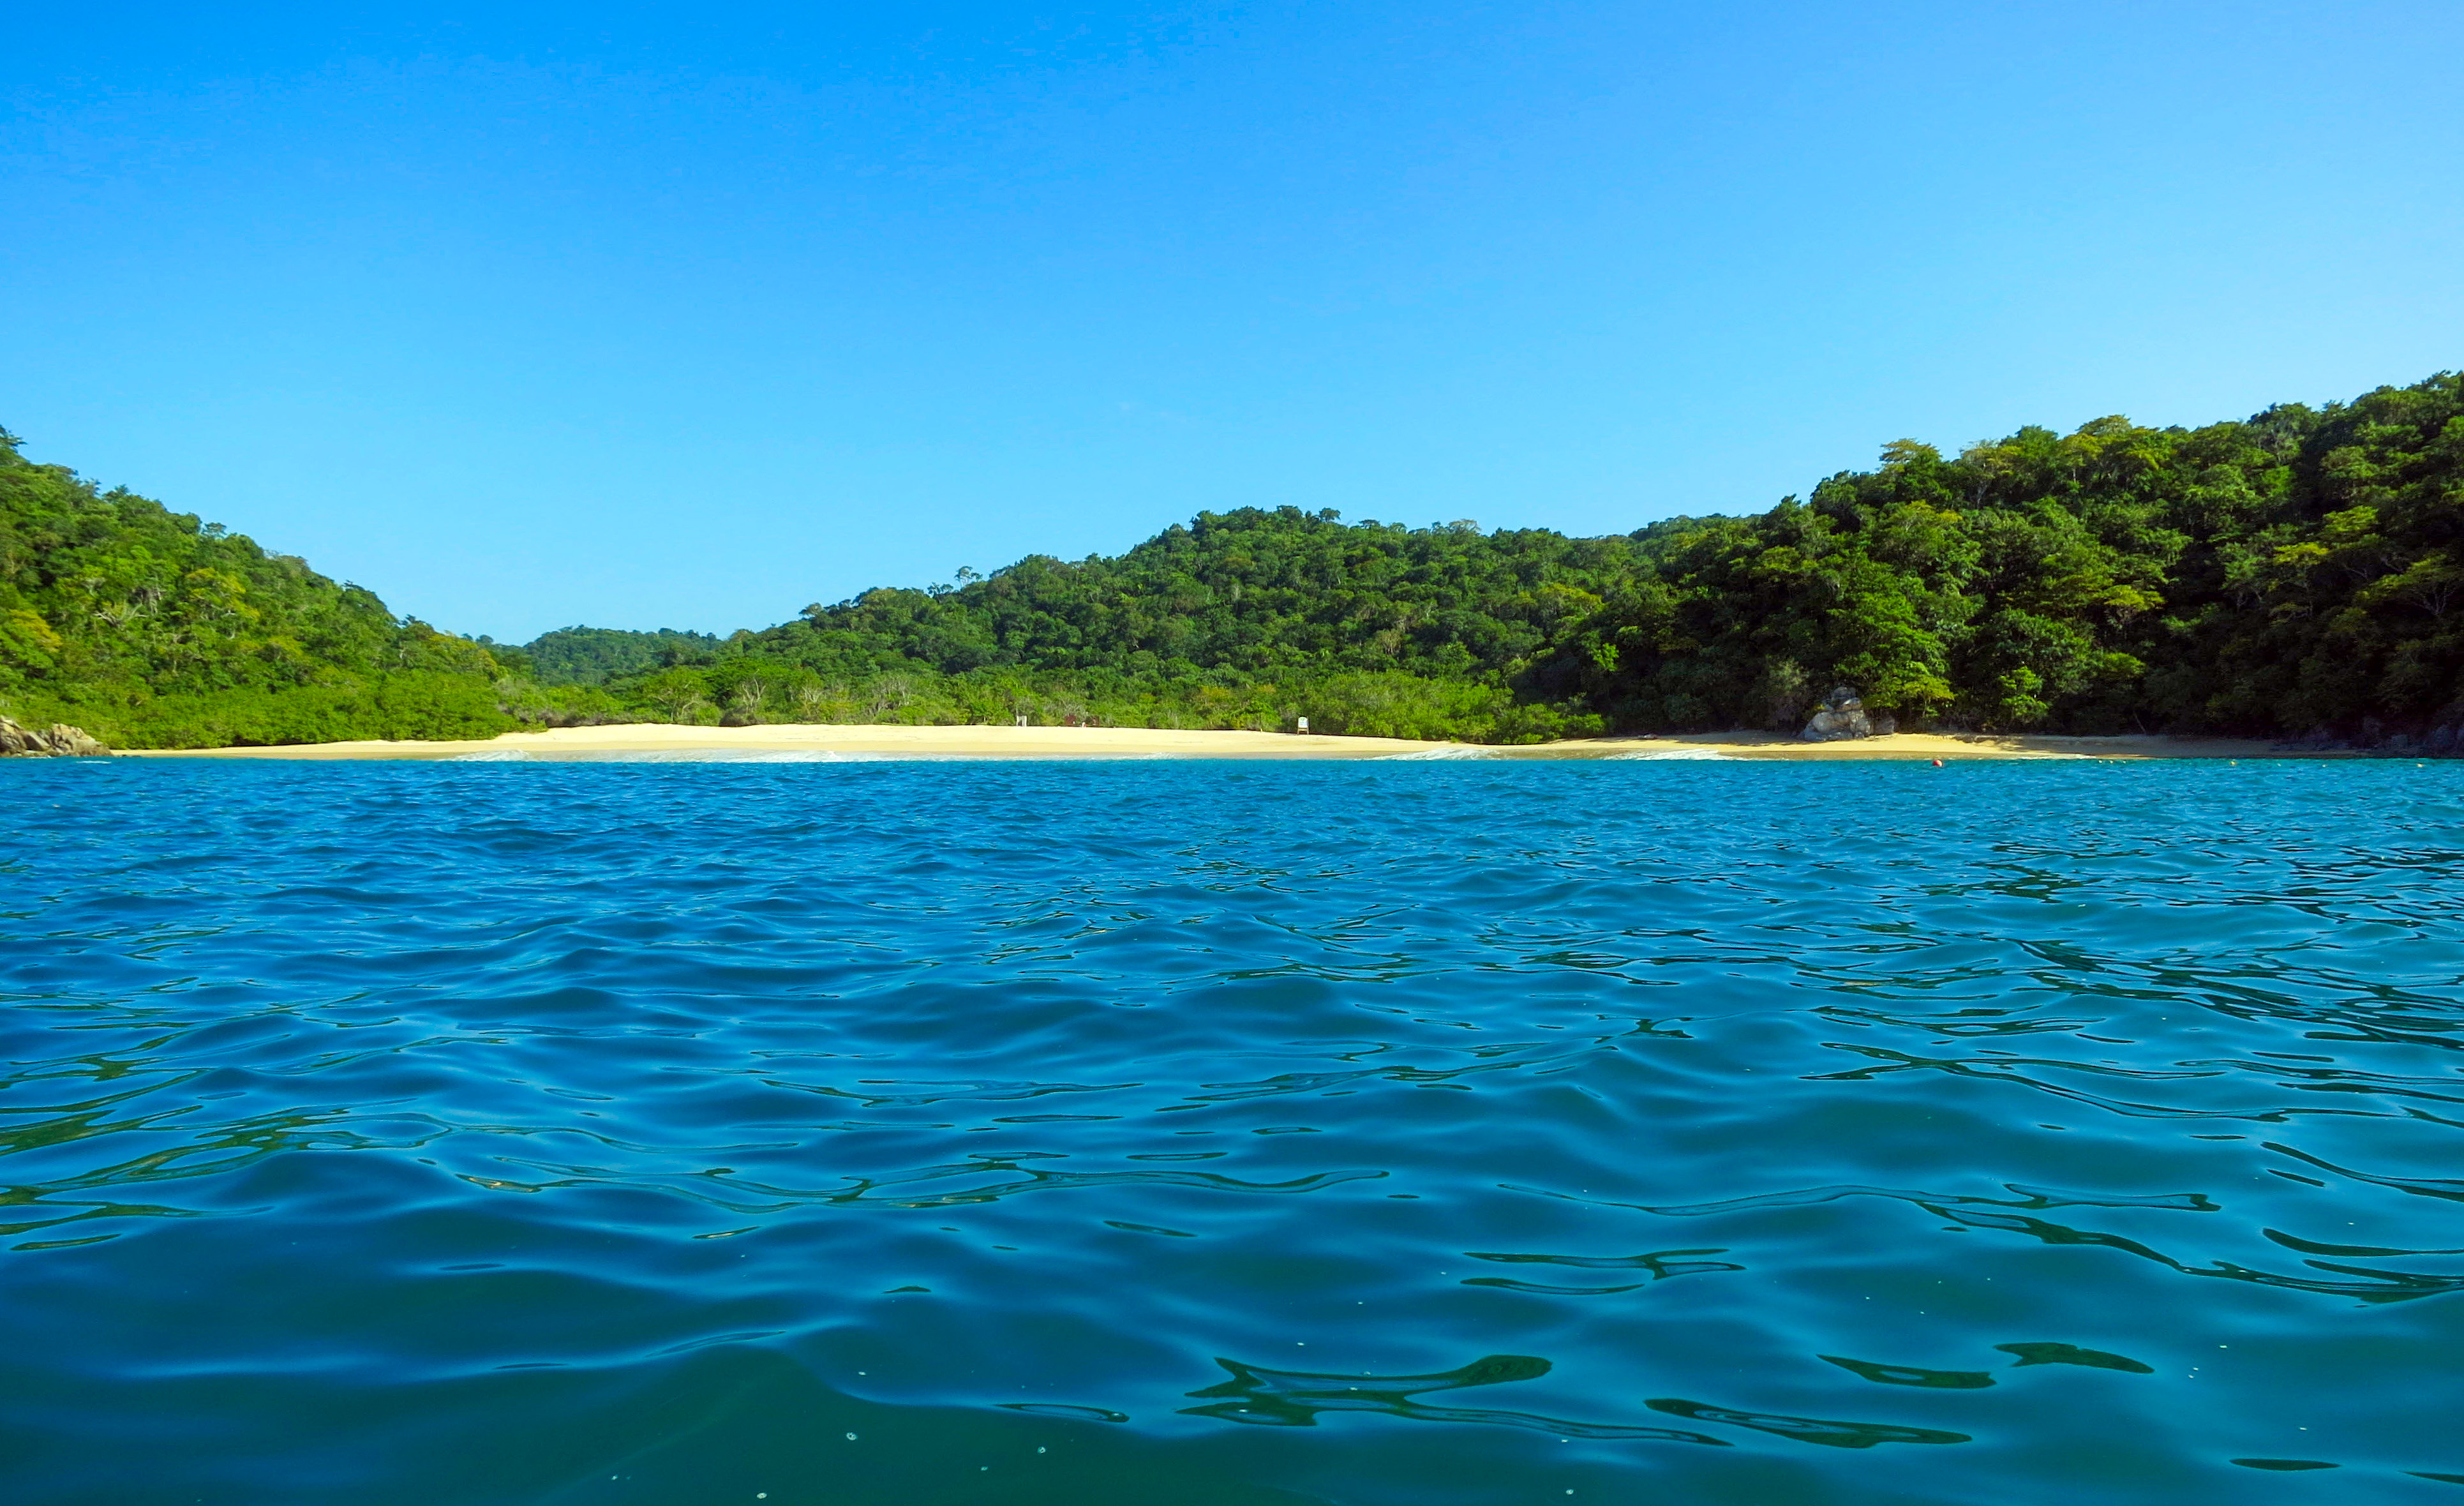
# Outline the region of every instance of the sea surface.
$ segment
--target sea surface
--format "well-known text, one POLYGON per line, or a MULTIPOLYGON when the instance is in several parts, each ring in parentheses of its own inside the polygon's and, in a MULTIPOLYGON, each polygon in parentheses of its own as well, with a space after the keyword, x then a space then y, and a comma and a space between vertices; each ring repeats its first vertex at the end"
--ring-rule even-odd
POLYGON ((1808 764, 1718 762, 305 764, 58 760, 0 769, 0 1497, 37 1503, 1231 1506, 1664 1503, 2464 1502, 2464 768, 2395 762, 1808 764))

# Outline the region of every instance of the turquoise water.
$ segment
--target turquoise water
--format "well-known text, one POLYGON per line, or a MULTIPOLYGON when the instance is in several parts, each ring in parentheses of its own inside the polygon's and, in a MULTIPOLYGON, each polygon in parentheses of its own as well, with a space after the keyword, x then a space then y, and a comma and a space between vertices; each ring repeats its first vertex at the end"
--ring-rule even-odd
POLYGON ((2447 765, 1090 764, 521 765, 58 763, 0 768, 0 1477, 12 1503, 1169 1503, 2464 1501, 2464 772, 2447 765))

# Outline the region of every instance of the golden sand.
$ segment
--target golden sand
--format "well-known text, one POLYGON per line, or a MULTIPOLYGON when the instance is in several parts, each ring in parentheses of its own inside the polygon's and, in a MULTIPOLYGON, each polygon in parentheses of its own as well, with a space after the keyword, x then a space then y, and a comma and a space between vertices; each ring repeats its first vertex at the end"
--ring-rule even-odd
POLYGON ((303 759, 593 760, 696 760, 827 761, 876 758, 1043 759, 1062 758, 1424 759, 2013 759, 2253 758, 2282 755, 2263 741, 2150 736, 2079 737, 1907 733, 1839 743, 1809 743, 1774 734, 1729 732, 1665 737, 1596 738, 1509 748, 1377 738, 1248 731, 1155 730, 1122 728, 782 725, 737 728, 628 725, 518 732, 474 741, 374 741, 139 753, 130 756, 303 759))

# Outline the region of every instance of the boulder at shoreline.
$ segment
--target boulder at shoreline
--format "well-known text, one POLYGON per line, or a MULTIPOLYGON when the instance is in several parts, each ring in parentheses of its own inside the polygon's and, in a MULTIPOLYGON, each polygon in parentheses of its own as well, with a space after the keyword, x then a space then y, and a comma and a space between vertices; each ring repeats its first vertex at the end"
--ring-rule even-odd
POLYGON ((1843 686, 1835 688, 1825 699, 1823 708, 1813 716, 1800 735, 1804 741, 1824 742, 1867 738, 1875 735, 1876 730, 1854 688, 1843 686))
POLYGON ((79 729, 55 723, 47 731, 27 728, 6 716, 0 716, 0 756, 104 756, 111 753, 107 747, 79 729))

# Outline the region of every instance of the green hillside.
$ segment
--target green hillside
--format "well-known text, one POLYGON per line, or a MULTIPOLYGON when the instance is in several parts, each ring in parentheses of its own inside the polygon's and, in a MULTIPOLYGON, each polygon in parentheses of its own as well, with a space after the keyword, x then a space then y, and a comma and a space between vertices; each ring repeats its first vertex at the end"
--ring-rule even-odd
POLYGON ((1568 640, 1561 659, 1536 681, 1555 692, 1577 688, 1622 726, 1787 723, 1807 688, 1844 680, 1863 689, 1869 705, 1960 728, 2358 733, 2453 726, 2463 712, 2464 607, 2464 377, 2445 375, 2319 410, 2293 404, 2193 430, 2144 428, 2108 417, 2064 436, 2035 427, 1947 458, 1912 441, 1888 446, 1878 469, 1837 475, 1759 517, 1658 525, 1643 536, 1653 568, 1643 584, 1568 640))
POLYGON ((1843 472, 1755 517, 1680 518, 1610 538, 1359 523, 1287 509, 1203 514, 1120 556, 1069 562, 1040 557, 946 590, 880 589, 721 644, 701 662, 612 677, 609 705, 664 717, 951 721, 1028 715, 1183 726, 1285 725, 1297 713, 1331 731, 1520 741, 1587 730, 1793 729, 1828 687, 1845 681, 1904 725, 1995 731, 2426 733, 2464 715, 2464 379, 2448 375, 2321 408, 2279 405, 2246 421, 2162 430, 2103 418, 2066 435, 2033 427, 1949 457, 1915 441, 1889 445, 1876 469, 1843 472))
POLYGON ((602 685, 618 674, 711 657, 722 641, 712 635, 665 629, 642 631, 576 626, 548 632, 519 648, 533 679, 546 687, 602 685))
POLYGON ((0 453, 0 711, 75 722, 125 746, 487 733, 505 727, 594 720, 1005 722, 1012 718, 1183 727, 1284 727, 1302 714, 1326 731, 1522 742, 1598 730, 1793 729, 1822 690, 1845 682, 1903 725, 1992 731, 2169 731, 2453 741, 2464 703, 2464 382, 2445 375, 2318 409, 2294 404, 2191 430, 2101 419, 2066 435, 2036 427, 1948 456, 1912 440, 1888 445, 1875 469, 1842 472, 1756 516, 1680 518, 1603 539, 1452 524, 1417 529, 1286 509, 1203 513, 1116 557, 1029 559, 944 587, 875 589, 773 627, 726 636, 568 627, 515 651, 395 620, 374 597, 153 503, 0 453))
POLYGON ((477 737, 514 727, 494 687, 500 668, 484 647, 391 614, 371 593, 322 578, 297 558, 267 553, 249 539, 121 490, 103 492, 63 468, 27 463, 14 437, 0 430, 0 710, 27 723, 68 721, 119 747, 185 747, 380 737, 477 737))

